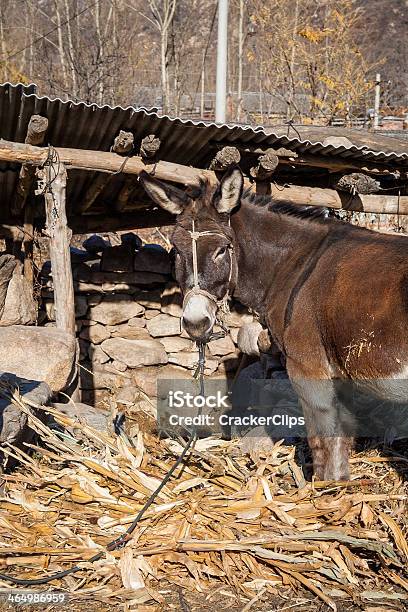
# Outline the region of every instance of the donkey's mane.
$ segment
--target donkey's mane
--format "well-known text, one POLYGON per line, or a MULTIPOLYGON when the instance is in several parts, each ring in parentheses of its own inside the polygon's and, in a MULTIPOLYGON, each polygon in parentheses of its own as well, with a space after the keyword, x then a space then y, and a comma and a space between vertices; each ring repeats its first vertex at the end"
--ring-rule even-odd
POLYGON ((329 208, 318 206, 296 206, 288 202, 274 202, 272 197, 268 195, 257 195, 250 189, 246 189, 241 199, 255 206, 267 208, 269 211, 280 214, 287 215, 303 219, 317 221, 324 224, 332 214, 329 208))

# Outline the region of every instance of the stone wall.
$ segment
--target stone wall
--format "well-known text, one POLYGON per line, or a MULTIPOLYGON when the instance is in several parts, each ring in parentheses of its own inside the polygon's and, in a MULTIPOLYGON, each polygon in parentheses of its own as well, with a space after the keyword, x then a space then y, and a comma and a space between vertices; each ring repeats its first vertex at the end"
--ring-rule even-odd
MULTIPOLYGON (((77 334, 79 343, 80 385, 83 401, 97 404, 113 394, 118 402, 131 404, 143 401, 149 412, 154 411, 157 379, 183 378, 190 377, 196 368, 198 357, 197 349, 181 328, 181 294, 171 275, 171 263, 169 253, 159 245, 143 245, 135 234, 124 234, 120 245, 111 246, 95 235, 84 242, 82 249, 71 248, 76 308, 77 334)), ((214 377, 224 377, 236 371, 240 357, 236 344, 239 327, 245 322, 252 321, 253 317, 240 306, 234 305, 229 320, 231 334, 208 344, 205 374, 214 377)), ((42 269, 42 302, 41 325, 55 325, 52 278, 48 261, 42 269)))

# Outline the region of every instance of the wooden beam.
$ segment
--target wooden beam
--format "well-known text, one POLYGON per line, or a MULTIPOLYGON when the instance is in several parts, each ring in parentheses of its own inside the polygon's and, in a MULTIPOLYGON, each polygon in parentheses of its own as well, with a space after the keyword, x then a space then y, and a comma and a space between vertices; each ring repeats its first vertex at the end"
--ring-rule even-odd
POLYGON ((75 323, 75 305, 69 243, 71 233, 67 226, 66 207, 66 185, 67 173, 64 165, 60 163, 52 167, 48 164, 44 169, 39 169, 37 173, 40 179, 45 179, 47 187, 44 195, 45 199, 46 221, 46 233, 49 238, 49 244, 52 276, 53 280, 56 317, 56 327, 75 335, 76 328, 75 323))
MULTIPOLYGON (((275 153, 279 158, 279 163, 283 165, 306 167, 326 168, 329 172, 343 172, 349 170, 358 170, 379 175, 383 174, 387 175, 395 172, 395 168, 408 171, 406 160, 399 162, 394 162, 395 167, 391 168, 387 165, 380 162, 361 161, 350 158, 345 158, 333 156, 317 155, 305 153, 291 152, 287 149, 281 147, 275 149, 275 153)), ((270 150, 274 150, 269 147, 265 148, 261 146, 240 145, 235 142, 235 146, 241 153, 255 155, 261 155, 270 150)), ((223 142, 214 142, 212 146, 218 149, 223 146, 223 142)))
MULTIPOLYGON (((19 215, 24 207, 34 181, 35 175, 35 170, 30 165, 23 165, 20 171, 19 180, 17 188, 16 195, 11 207, 12 213, 15 215, 19 215)), ((30 118, 25 139, 26 144, 38 146, 43 143, 48 126, 48 119, 39 115, 34 115, 30 118)))
MULTIPOLYGON (((198 169, 166 161, 160 161, 155 164, 147 164, 138 156, 130 157, 124 166, 122 157, 114 153, 74 149, 56 148, 59 159, 66 167, 106 172, 121 172, 130 174, 139 175, 143 170, 152 173, 159 179, 192 186, 199 186, 200 178, 206 179, 213 184, 218 183, 215 173, 209 170, 198 169)), ((290 202, 296 205, 324 206, 337 209, 344 208, 355 211, 388 214, 408 214, 408 196, 376 195, 364 195, 351 197, 347 194, 342 194, 332 189, 315 188, 295 185, 287 187, 279 187, 272 184, 272 197, 277 201, 283 201, 290 202)), ((16 163, 29 163, 33 165, 43 165, 47 158, 47 152, 40 148, 28 145, 0 140, 0 160, 16 163)), ((247 181, 246 186, 252 186, 247 181)))

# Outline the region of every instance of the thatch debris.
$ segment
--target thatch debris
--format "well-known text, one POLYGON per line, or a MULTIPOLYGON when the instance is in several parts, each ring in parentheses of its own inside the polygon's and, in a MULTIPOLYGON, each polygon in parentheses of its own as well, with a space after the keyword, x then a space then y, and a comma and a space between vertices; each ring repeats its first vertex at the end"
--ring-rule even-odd
MULTIPOLYGON (((143 605, 156 609, 166 603, 166 591, 180 589, 181 597, 223 593, 222 598, 237 597, 246 610, 255 609, 262 600, 305 594, 313 600, 311 609, 319 603, 337 611, 339 601, 378 606, 390 604, 401 610, 408 602, 407 486, 390 464, 396 459, 400 475, 408 462, 403 456, 383 456, 373 449, 354 455, 352 482, 338 483, 307 482, 295 460, 295 448, 277 442, 255 462, 251 456, 242 454, 237 443, 213 438, 198 440, 188 462, 166 486, 140 522, 126 548, 104 554, 104 559, 91 565, 85 561, 124 531, 168 470, 182 448, 178 442, 140 431, 135 412, 129 412, 127 433, 100 432, 51 407, 35 410, 14 393, 14 400, 39 436, 37 445, 27 445, 33 453, 9 446, 8 451, 21 460, 21 470, 5 475, 0 510, 0 572, 24 578, 42 577, 80 563, 83 570, 48 587, 66 590, 79 599, 91 596, 110 605, 124 601, 128 610, 143 605), (45 423, 41 415, 50 417, 45 423)), ((9 589, 11 584, 0 580, 0 588, 9 589)))

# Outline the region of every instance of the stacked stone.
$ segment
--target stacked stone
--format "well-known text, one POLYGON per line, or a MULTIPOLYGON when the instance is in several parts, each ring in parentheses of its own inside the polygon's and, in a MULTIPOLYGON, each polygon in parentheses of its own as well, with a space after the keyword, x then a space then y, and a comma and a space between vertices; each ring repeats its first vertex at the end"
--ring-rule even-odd
MULTIPOLYGON (((157 396, 157 379, 189 378, 197 367, 198 355, 196 347, 181 327, 182 300, 180 292, 171 275, 171 263, 169 253, 159 245, 144 245, 134 233, 121 236, 122 244, 111 246, 98 236, 92 236, 83 243, 84 249, 72 249, 71 256, 73 268, 78 338, 79 343, 80 385, 83 401, 99 401, 108 393, 114 393, 117 400, 131 405, 142 398, 149 400, 157 396)), ((217 378, 235 371, 238 364, 239 354, 236 344, 239 327, 244 323, 252 320, 252 316, 244 311, 234 310, 230 316, 231 333, 224 338, 210 342, 207 347, 206 374, 217 378)), ((54 325, 55 317, 52 279, 48 264, 43 267, 43 324, 54 325)), ((155 403, 147 401, 147 408, 155 403)))

